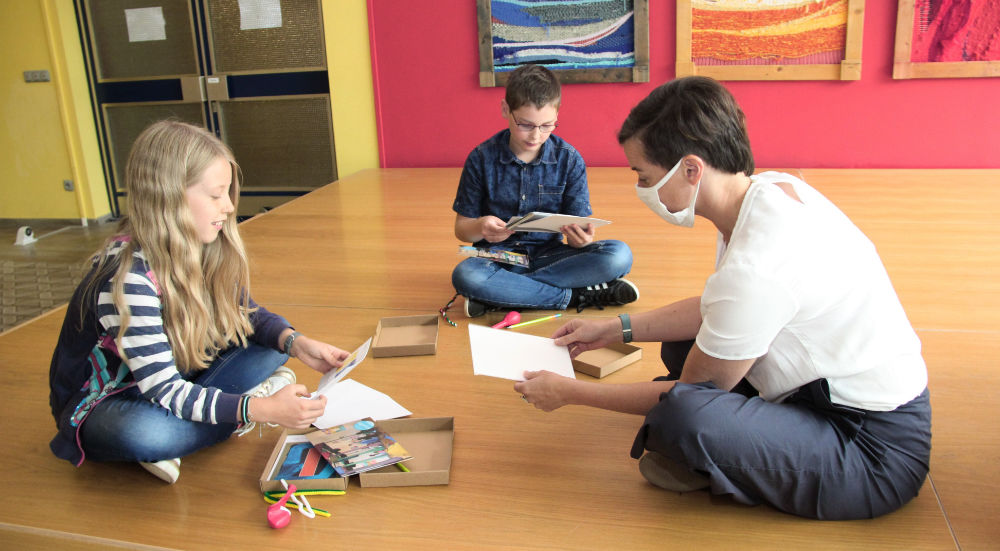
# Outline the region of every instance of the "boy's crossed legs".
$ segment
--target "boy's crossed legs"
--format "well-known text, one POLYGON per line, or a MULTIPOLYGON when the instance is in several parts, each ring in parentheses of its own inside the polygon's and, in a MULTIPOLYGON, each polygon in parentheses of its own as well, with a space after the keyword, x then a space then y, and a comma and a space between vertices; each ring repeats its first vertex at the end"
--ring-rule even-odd
POLYGON ((583 307, 630 303, 638 298, 638 289, 632 283, 620 278, 631 270, 632 255, 628 246, 619 240, 602 240, 577 249, 560 242, 529 254, 530 267, 508 265, 481 258, 469 258, 459 263, 453 271, 452 278, 455 289, 466 298, 466 313, 472 317, 483 314, 490 309, 524 308, 562 310, 572 306, 583 307))

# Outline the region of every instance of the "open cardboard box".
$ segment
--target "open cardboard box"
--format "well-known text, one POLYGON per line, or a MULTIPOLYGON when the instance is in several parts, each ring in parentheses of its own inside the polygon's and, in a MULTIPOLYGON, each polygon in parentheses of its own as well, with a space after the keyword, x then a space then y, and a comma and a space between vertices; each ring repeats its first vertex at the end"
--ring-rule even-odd
POLYGON ((571 362, 575 370, 597 378, 602 378, 640 359, 642 352, 641 348, 630 344, 614 343, 603 348, 587 351, 580 354, 571 362))
MULTIPOLYGON (((305 445, 312 449, 312 444, 304 438, 304 434, 317 430, 314 428, 301 430, 289 429, 283 430, 260 477, 259 482, 262 492, 285 491, 280 479, 276 475, 279 471, 281 465, 285 463, 291 448, 301 442, 289 441, 291 437, 301 437, 305 445)), ((348 478, 336 476, 328 478, 297 478, 293 476, 284 478, 290 484, 295 484, 299 490, 347 490, 348 478)), ((289 459, 289 464, 297 463, 296 459, 289 459)))
POLYGON ((409 472, 404 472, 395 464, 359 474, 361 487, 417 486, 424 485, 440 485, 449 483, 454 435, 454 417, 440 417, 438 418, 406 418, 377 421, 375 427, 395 438, 413 458, 401 463, 409 472))
POLYGON ((421 315, 383 318, 378 322, 371 350, 373 357, 385 357, 423 355, 432 355, 436 353, 439 321, 437 314, 431 315, 421 315))

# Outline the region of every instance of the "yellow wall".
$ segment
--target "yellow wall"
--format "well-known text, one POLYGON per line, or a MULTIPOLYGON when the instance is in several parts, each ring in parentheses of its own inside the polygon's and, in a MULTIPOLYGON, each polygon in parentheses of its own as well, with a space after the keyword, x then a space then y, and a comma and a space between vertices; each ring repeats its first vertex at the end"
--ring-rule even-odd
MULTIPOLYGON (((105 186, 105 180, 72 0, 0 0, 0 107, 4 130, 0 131, 0 218, 97 219, 110 213, 105 186), (52 80, 45 83, 24 83, 23 70, 49 70, 52 80), (76 192, 63 191, 62 181, 74 180, 76 192)), ((331 103, 339 177, 343 177, 363 169, 379 167, 372 85, 366 3, 361 0, 322 0, 331 93, 331 103)))
MULTIPOLYGON (((0 137, 0 218, 58 218, 67 219, 94 218, 108 212, 107 206, 100 212, 81 210, 77 197, 89 195, 89 189, 83 194, 63 190, 63 180, 73 180, 79 190, 89 185, 75 176, 64 124, 67 111, 61 108, 59 98, 62 87, 68 87, 67 77, 53 62, 54 56, 65 59, 66 51, 53 52, 50 46, 50 36, 60 37, 62 30, 52 35, 47 25, 58 21, 55 13, 67 7, 72 15, 71 0, 0 0, 0 52, 0 89, 4 90, 0 106, 3 128, 0 137), (49 70, 51 82, 25 83, 23 77, 24 70, 49 70), (54 1, 66 4, 53 11, 54 1)), ((65 42, 66 46, 80 54, 79 40, 65 42)))
POLYGON ((75 11, 71 0, 45 0, 45 10, 49 33, 50 50, 54 52, 52 62, 60 77, 57 82, 65 136, 76 185, 77 200, 82 218, 95 219, 110 215, 110 208, 96 127, 75 11))
POLYGON ((367 3, 362 0, 323 0, 324 25, 328 66, 338 176, 342 178, 360 170, 379 167, 379 163, 368 30, 367 3))

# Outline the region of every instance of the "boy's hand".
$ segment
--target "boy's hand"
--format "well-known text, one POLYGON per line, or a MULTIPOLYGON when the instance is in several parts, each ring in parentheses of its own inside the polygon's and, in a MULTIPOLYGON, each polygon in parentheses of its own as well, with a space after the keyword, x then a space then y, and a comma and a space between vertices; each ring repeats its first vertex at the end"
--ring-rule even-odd
POLYGON ((560 231, 566 236, 567 244, 574 248, 581 248, 593 242, 595 231, 593 224, 588 223, 585 229, 576 224, 572 224, 560 227, 560 231))
POLYGON ((489 215, 480 219, 481 231, 483 238, 492 243, 502 242, 515 233, 511 230, 506 229, 506 223, 495 216, 489 215))

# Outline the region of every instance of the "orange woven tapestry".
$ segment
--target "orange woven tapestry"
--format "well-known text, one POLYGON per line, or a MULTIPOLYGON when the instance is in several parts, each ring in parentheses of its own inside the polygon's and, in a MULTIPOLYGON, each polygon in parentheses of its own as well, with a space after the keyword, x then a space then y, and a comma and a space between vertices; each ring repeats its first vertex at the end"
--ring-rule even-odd
POLYGON ((692 20, 691 41, 692 61, 697 65, 789 65, 838 64, 844 59, 847 29, 847 0, 691 0, 692 20))

